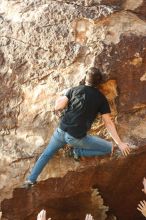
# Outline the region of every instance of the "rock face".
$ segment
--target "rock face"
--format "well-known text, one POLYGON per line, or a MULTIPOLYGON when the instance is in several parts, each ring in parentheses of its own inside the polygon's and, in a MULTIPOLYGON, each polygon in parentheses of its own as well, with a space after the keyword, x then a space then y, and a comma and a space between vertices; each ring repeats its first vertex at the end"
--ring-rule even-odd
POLYGON ((99 161, 98 166, 96 160, 92 161, 88 160, 80 162, 80 166, 76 172, 69 172, 62 178, 51 178, 39 183, 31 189, 28 190, 24 189, 16 189, 13 194, 13 198, 2 202, 2 209, 4 217, 11 220, 14 219, 18 220, 29 219, 36 219, 36 214, 40 209, 45 208, 49 214, 53 219, 84 219, 85 213, 91 212, 95 219, 105 219, 105 215, 101 215, 101 211, 108 209, 103 204, 103 202, 97 193, 96 190, 97 187, 104 200, 110 207, 110 209, 117 217, 117 219, 126 220, 132 219, 133 220, 142 220, 143 216, 137 210, 137 204, 145 197, 142 192, 142 179, 145 174, 146 160, 145 161, 146 153, 146 145, 140 149, 132 153, 127 159, 123 158, 115 159, 103 159, 99 161), (100 216, 97 206, 100 210, 100 216))
MULTIPOLYGON (((26 177, 30 169, 40 153, 44 148, 58 123, 58 118, 53 114, 54 102, 57 96, 66 89, 77 85, 84 76, 85 70, 91 66, 99 67, 102 71, 106 82, 101 87, 102 91, 106 94, 111 106, 112 111, 119 133, 123 140, 136 145, 144 145, 146 142, 146 137, 145 133, 146 127, 145 121, 146 117, 146 17, 145 11, 146 3, 144 0, 90 0, 66 1, 60 0, 56 1, 46 0, 22 0, 16 1, 10 0, 1 0, 0 5, 0 78, 1 82, 0 87, 0 117, 1 121, 0 126, 0 201, 11 196, 12 189, 18 186, 26 177)), ((76 170, 78 166, 73 162, 63 157, 65 151, 62 151, 52 159, 39 178, 44 179, 51 177, 61 177, 66 174, 69 170, 76 170)), ((99 117, 92 128, 91 133, 100 135, 110 139, 99 117)))

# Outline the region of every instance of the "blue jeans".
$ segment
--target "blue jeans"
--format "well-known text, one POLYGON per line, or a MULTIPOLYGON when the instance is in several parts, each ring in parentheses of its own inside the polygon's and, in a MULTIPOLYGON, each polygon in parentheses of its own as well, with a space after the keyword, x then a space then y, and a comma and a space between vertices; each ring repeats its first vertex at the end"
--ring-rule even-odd
POLYGON ((66 132, 65 132, 59 128, 57 128, 54 133, 50 141, 50 142, 37 161, 31 172, 30 176, 27 178, 33 182, 35 182, 37 178, 45 166, 55 153, 61 148, 67 144, 72 145, 74 149, 74 153, 79 156, 83 156, 87 157, 94 156, 98 156, 107 154, 111 153, 112 149, 112 143, 109 142, 98 137, 87 135, 85 137, 78 139, 79 138, 75 138, 66 132))

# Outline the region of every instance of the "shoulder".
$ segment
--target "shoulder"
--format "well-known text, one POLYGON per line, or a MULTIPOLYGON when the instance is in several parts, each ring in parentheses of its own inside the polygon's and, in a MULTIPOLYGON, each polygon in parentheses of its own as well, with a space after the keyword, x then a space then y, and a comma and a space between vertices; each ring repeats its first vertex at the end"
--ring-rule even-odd
POLYGON ((104 94, 99 90, 97 90, 98 94, 98 99, 100 99, 101 103, 109 103, 108 100, 104 94))
POLYGON ((71 88, 74 90, 78 90, 86 88, 85 87, 85 85, 79 85, 71 88))
POLYGON ((78 85, 80 86, 72 87, 71 90, 73 92, 78 92, 85 91, 85 86, 83 85, 78 85))
POLYGON ((76 95, 77 94, 83 93, 81 91, 85 90, 82 88, 85 86, 80 86, 82 85, 74 87, 73 87, 67 90, 66 94, 65 92, 65 96, 67 96, 70 100, 71 97, 76 95))
POLYGON ((102 91, 101 93, 101 91, 97 89, 99 96, 104 99, 107 99, 105 95, 104 95, 102 91))

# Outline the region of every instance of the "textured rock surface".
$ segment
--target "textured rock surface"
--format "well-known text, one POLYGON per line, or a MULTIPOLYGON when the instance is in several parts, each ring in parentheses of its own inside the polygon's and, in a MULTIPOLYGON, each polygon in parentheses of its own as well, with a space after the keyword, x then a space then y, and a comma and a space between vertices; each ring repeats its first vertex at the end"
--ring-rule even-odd
MULTIPOLYGON (((62 196, 58 195, 56 198, 55 193, 53 196, 49 198, 47 194, 46 200, 44 196, 41 196, 41 199, 43 199, 43 203, 42 204, 38 204, 37 200, 33 211, 29 201, 25 209, 24 207, 22 212, 20 209, 20 212, 16 209, 14 208, 11 214, 9 214, 5 216, 9 219, 13 219, 15 215, 15 219, 27 219, 31 220, 32 219, 36 219, 37 214, 40 210, 41 208, 45 208, 47 212, 48 217, 50 216, 54 219, 59 219, 57 220, 64 219, 84 219, 86 213, 90 213, 94 214, 95 219, 105 219, 106 217, 105 211, 107 211, 109 207, 104 206, 100 194, 99 196, 96 190, 92 190, 90 191, 78 193, 76 192, 72 193, 68 198, 68 196, 64 197, 65 193, 64 191, 62 196), (19 214, 15 214, 18 213, 19 212, 19 214)), ((22 197, 23 197, 24 193, 26 197, 32 199, 33 201, 34 197, 33 198, 32 193, 29 194, 21 190, 17 190, 16 194, 15 195, 18 193, 22 193, 22 197)), ((45 184, 44 184, 42 185, 43 189, 43 194, 47 189, 45 184)), ((35 187, 33 194, 40 193, 38 192, 35 187)), ((36 197, 35 197, 36 200, 38 198, 36 197)), ((19 205, 18 204, 19 208, 21 209, 19 205)), ((21 201, 23 202, 23 198, 21 201)), ((51 183, 54 184, 54 182, 51 183)), ((42 192, 42 187, 41 190, 42 192)))
POLYGON ((99 161, 97 167, 97 161, 95 160, 91 162, 90 160, 82 161, 79 168, 76 172, 69 172, 62 178, 51 178, 45 181, 39 183, 31 189, 28 190, 24 189, 16 189, 13 194, 13 199, 3 201, 2 206, 3 216, 9 219, 23 220, 24 219, 34 219, 37 211, 45 207, 52 219, 83 219, 84 213, 91 212, 95 219, 105 219, 105 215, 101 216, 102 213, 97 210, 97 205, 102 212, 107 208, 103 206, 103 202, 96 193, 96 188, 98 188, 100 193, 112 211, 117 217, 117 219, 124 220, 140 220, 144 218, 136 209, 138 203, 145 197, 142 192, 142 179, 145 174, 146 160, 145 161, 146 153, 146 145, 140 149, 134 152, 126 158, 112 159, 103 159, 99 161), (91 194, 91 189, 93 190, 91 194), (76 204, 78 208, 76 209, 76 204))
MULTIPOLYGON (((58 122, 53 113, 54 101, 58 94, 65 89, 78 84, 79 80, 83 78, 85 69, 93 65, 100 67, 107 82, 102 87, 110 102, 112 110, 120 135, 124 140, 133 144, 141 145, 146 143, 146 137, 145 133, 146 127, 145 121, 146 117, 146 37, 146 28, 145 15, 146 2, 133 0, 95 0, 61 1, 39 0, 13 1, 1 0, 0 5, 0 101, 0 159, 0 201, 11 196, 12 189, 18 186, 24 179, 41 151, 48 142, 51 135, 58 122)), ((45 179, 49 177, 57 177, 65 175, 70 170, 76 170, 78 165, 62 156, 65 154, 61 151, 49 164, 42 173, 40 179, 45 179)), ((90 132, 109 138, 99 117, 90 132)))

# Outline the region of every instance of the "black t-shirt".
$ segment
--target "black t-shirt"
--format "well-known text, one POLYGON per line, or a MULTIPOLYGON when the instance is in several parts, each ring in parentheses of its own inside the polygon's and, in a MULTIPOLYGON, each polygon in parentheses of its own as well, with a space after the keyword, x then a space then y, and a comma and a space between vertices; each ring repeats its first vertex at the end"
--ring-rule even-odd
POLYGON ((68 106, 63 115, 61 119, 60 126, 62 130, 67 132, 71 135, 76 138, 81 138, 85 136, 87 132, 91 127, 92 124, 98 113, 104 114, 112 112, 110 110, 110 108, 108 102, 106 98, 100 91, 93 87, 84 85, 79 85, 81 86, 74 87, 69 90, 66 94, 66 95, 69 100, 68 106))

